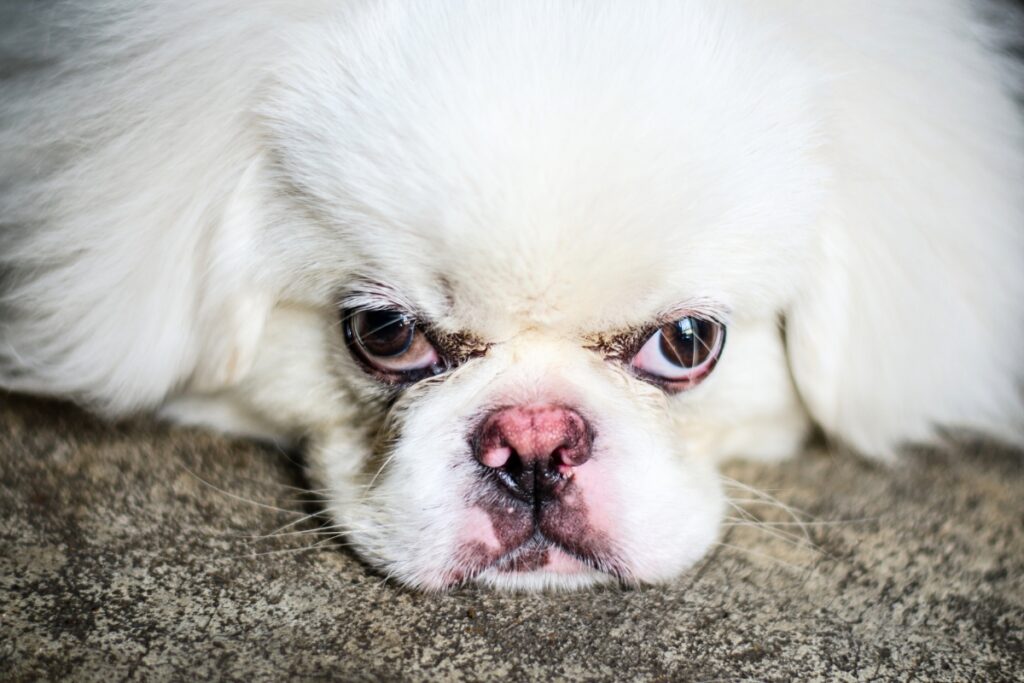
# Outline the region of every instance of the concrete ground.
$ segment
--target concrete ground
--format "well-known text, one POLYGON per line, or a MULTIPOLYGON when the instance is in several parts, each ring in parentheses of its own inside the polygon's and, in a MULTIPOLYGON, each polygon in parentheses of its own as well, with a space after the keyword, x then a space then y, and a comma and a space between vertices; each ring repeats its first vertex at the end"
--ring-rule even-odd
POLYGON ((671 585, 630 590, 613 588, 563 594, 498 594, 471 587, 438 596, 414 593, 382 580, 336 542, 317 536, 314 523, 301 522, 270 538, 260 538, 314 510, 301 493, 301 471, 280 452, 195 431, 141 422, 109 427, 66 405, 0 395, 0 679, 159 680, 612 680, 1021 680, 1024 676, 1024 454, 988 444, 962 443, 943 451, 915 452, 893 470, 817 449, 777 466, 734 465, 726 474, 802 511, 803 527, 761 495, 731 487, 746 516, 775 524, 726 526, 722 544, 698 567, 671 585))

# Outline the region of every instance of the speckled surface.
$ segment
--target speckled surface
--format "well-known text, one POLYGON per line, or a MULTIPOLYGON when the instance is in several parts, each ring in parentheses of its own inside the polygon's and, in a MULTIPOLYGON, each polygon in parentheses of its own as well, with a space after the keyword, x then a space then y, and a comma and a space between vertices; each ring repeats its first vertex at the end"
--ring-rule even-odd
MULTIPOLYGON (((446 680, 779 680, 1019 680, 1024 677, 1024 455, 991 445, 962 444, 946 452, 918 452, 892 471, 853 458, 814 451, 780 466, 734 465, 726 473, 804 511, 808 526, 728 527, 721 548, 673 585, 632 590, 608 588, 582 593, 504 595, 468 587, 446 595, 420 595, 382 581, 336 543, 307 533, 261 538, 313 509, 302 501, 300 470, 274 449, 146 422, 109 427, 68 406, 0 395, 0 679, 446 680)), ((746 501, 747 513, 782 524, 793 520, 779 508, 746 501)), ((316 530, 309 520, 284 531, 316 530)), ((735 498, 758 498, 733 487, 735 498)))

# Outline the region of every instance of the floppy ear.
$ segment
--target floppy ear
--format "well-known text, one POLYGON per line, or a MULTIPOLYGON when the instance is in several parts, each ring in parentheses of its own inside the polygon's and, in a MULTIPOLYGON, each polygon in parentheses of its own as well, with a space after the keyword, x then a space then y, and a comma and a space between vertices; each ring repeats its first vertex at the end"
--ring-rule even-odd
POLYGON ((939 427, 978 429, 1021 444, 1024 439, 1024 125, 1014 92, 1024 84, 1022 65, 1000 55, 999 43, 1020 39, 1016 21, 983 26, 968 6, 950 5, 923 17, 923 7, 889 3, 898 21, 877 22, 879 32, 858 31, 856 21, 836 24, 841 39, 833 41, 834 78, 829 82, 828 138, 823 152, 833 168, 833 202, 821 228, 808 279, 787 313, 788 354, 794 378, 809 410, 827 432, 870 454, 889 455, 903 442, 930 439, 939 427))
POLYGON ((269 210, 261 184, 262 159, 258 156, 246 169, 225 206, 221 222, 213 229, 203 258, 204 272, 198 283, 200 291, 195 319, 195 334, 198 352, 195 365, 187 382, 187 389, 202 392, 215 391, 235 384, 247 374, 255 361, 257 347, 273 302, 271 294, 261 286, 255 273, 259 259, 255 243, 257 229, 269 210))
MULTIPOLYGON (((922 231, 898 229, 876 232, 862 221, 854 232, 847 222, 828 229, 813 277, 786 318, 788 355, 796 385, 809 411, 825 431, 869 455, 889 457, 901 443, 929 440, 941 426, 977 429, 1020 443, 1024 410, 1021 398, 1022 297, 1020 256, 993 233, 986 237, 994 243, 982 247, 948 233, 931 242, 922 231)), ((986 240, 984 233, 972 239, 986 240)))
MULTIPOLYGON (((252 240, 257 223, 259 161, 219 168, 223 186, 163 185, 164 192, 148 193, 138 186, 139 195, 63 213, 34 232, 9 241, 2 261, 14 276, 5 294, 0 337, 0 386, 27 392, 68 396, 108 413, 117 414, 153 406, 181 385, 208 391, 237 381, 249 368, 271 300, 254 286, 252 240)), ((158 184, 180 179, 156 177, 145 180, 158 184)))
POLYGON ((846 123, 845 139, 857 148, 839 162, 832 214, 823 223, 809 276, 786 316, 787 351, 794 379, 809 411, 826 432, 873 456, 890 456, 901 443, 931 439, 939 427, 977 429, 1021 444, 1024 433, 1024 189, 1024 156, 1020 148, 1019 125, 1002 94, 987 93, 992 112, 935 101, 930 112, 906 121, 883 122, 867 113, 846 123))
POLYGON ((253 288, 254 259, 250 248, 261 214, 259 141, 250 115, 275 31, 280 21, 273 12, 225 11, 220 6, 180 8, 166 2, 118 13, 103 3, 63 3, 47 13, 36 37, 26 33, 25 46, 45 46, 47 53, 34 71, 0 82, 0 289, 0 386, 31 392, 66 395, 113 414, 149 407, 188 383, 210 390, 244 373, 269 302, 253 288))

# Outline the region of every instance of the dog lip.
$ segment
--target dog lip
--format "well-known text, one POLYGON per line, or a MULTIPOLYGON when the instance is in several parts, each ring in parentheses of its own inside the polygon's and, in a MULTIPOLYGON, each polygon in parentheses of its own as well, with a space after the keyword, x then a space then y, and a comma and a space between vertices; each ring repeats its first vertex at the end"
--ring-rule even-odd
POLYGON ((546 552, 550 549, 556 549, 579 562, 585 568, 601 571, 592 559, 581 555, 560 543, 546 537, 539 527, 535 526, 533 534, 525 541, 517 546, 504 552, 492 561, 483 566, 478 573, 491 569, 495 569, 500 572, 512 574, 531 571, 543 570, 546 564, 546 552), (535 566, 517 567, 517 562, 529 562, 537 559, 536 554, 541 554, 539 561, 535 566))
POLYGON ((463 584, 473 580, 485 572, 493 570, 506 575, 513 575, 538 571, 545 571, 548 564, 547 551, 556 550, 580 564, 580 569, 574 573, 580 574, 589 571, 595 571, 610 576, 624 584, 631 583, 631 574, 614 556, 594 555, 590 553, 582 553, 577 549, 547 537, 535 523, 532 534, 523 542, 487 561, 461 566, 450 574, 449 585, 463 584))

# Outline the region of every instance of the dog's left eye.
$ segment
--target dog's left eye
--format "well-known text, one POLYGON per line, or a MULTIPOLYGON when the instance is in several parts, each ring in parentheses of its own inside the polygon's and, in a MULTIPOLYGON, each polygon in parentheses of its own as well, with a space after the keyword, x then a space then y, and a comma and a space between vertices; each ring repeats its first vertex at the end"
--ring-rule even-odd
POLYGON ((687 316, 677 321, 662 326, 647 340, 631 362, 631 367, 642 376, 659 384, 669 391, 678 392, 695 386, 713 370, 724 344, 725 326, 715 321, 691 316, 687 316))
POLYGON ((434 346, 412 318, 403 312, 394 310, 359 310, 347 312, 344 316, 344 331, 346 340, 353 355, 368 368, 390 381, 409 382, 440 373, 445 369, 444 361, 434 346))

